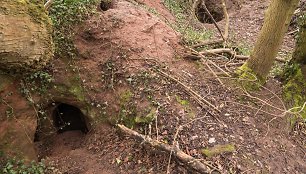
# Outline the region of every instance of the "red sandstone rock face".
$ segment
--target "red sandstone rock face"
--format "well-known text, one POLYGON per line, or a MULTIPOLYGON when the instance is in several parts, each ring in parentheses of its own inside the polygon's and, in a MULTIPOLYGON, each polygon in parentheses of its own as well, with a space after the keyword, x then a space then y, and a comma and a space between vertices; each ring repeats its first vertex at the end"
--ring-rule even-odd
POLYGON ((0 3, 1 8, 0 13, 0 69, 10 70, 14 72, 21 72, 25 70, 31 71, 43 68, 53 57, 53 53, 54 51, 52 41, 52 30, 51 21, 48 17, 43 7, 29 3, 28 1, 18 1, 2 0, 0 3))
MULTIPOLYGON (((34 135, 36 130, 37 114, 34 109, 32 104, 20 93, 19 84, 17 80, 12 82, 6 83, 6 85, 1 86, 0 93, 0 150, 7 155, 12 156, 21 156, 29 161, 37 159, 37 155, 34 146, 34 135)), ((4 78, 0 77, 2 80, 4 78)))
MULTIPOLYGON (((34 149, 34 137, 37 126, 37 108, 33 109, 38 104, 47 111, 48 119, 52 119, 52 110, 55 107, 48 107, 54 102, 70 104, 81 109, 88 119, 89 124, 97 119, 96 117, 100 112, 99 107, 96 107, 95 101, 105 102, 110 104, 107 111, 109 115, 117 115, 120 110, 120 95, 127 90, 132 90, 125 82, 117 87, 116 90, 108 90, 107 84, 101 80, 101 72, 105 71, 105 63, 111 61, 122 66, 117 70, 124 72, 126 76, 136 73, 140 71, 146 70, 146 63, 140 59, 151 59, 159 62, 170 63, 174 61, 176 52, 181 48, 178 43, 179 37, 176 32, 161 20, 144 9, 125 1, 120 1, 115 4, 113 8, 103 12, 100 12, 89 19, 80 27, 78 27, 75 39, 75 44, 79 53, 79 58, 75 62, 75 66, 79 68, 78 72, 63 60, 58 59, 51 61, 53 68, 53 76, 55 80, 51 85, 45 96, 40 96, 30 90, 31 97, 20 93, 22 88, 20 79, 9 77, 5 75, 0 77, 3 83, 0 84, 0 97, 6 102, 0 102, 0 147, 7 154, 13 156, 22 156, 30 160, 35 160, 37 157, 37 153, 34 149), (88 108, 86 102, 93 101, 88 108), (82 88, 86 89, 85 94, 82 88), (13 107, 12 115, 10 112, 13 107)), ((149 102, 143 101, 139 103, 139 107, 147 107, 149 102)), ((53 126, 50 120, 45 127, 53 126)), ((40 128, 47 133, 50 128, 40 128)), ((22 38, 20 33, 15 38, 22 38)), ((42 46, 40 52, 46 47, 42 46)))

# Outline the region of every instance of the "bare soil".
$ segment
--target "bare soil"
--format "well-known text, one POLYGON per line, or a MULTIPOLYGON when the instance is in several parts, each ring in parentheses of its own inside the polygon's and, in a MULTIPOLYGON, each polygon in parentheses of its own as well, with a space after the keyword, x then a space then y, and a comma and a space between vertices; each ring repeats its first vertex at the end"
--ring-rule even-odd
MULTIPOLYGON (((227 78, 220 77, 226 85, 221 85, 204 63, 185 60, 180 58, 183 48, 179 43, 179 34, 172 30, 165 22, 147 11, 142 7, 126 1, 117 1, 111 9, 100 13, 92 17, 83 25, 78 27, 75 43, 81 57, 77 64, 80 68, 80 74, 90 102, 96 105, 108 101, 105 111, 110 118, 120 111, 118 97, 122 91, 129 89, 133 91, 133 101, 139 111, 144 112, 152 103, 157 109, 156 114, 157 118, 150 125, 144 124, 133 128, 139 132, 148 135, 161 141, 170 144, 177 140, 180 148, 186 153, 211 165, 222 173, 306 173, 305 133, 292 129, 288 122, 288 116, 282 116, 287 108, 281 98, 281 83, 271 78, 261 91, 252 93, 248 96, 241 88, 237 87, 227 78), (201 149, 229 143, 235 147, 235 152, 224 153, 211 157, 207 157, 201 153, 201 149), (200 105, 180 83, 185 84, 219 109, 219 113, 208 106, 200 105), (175 137, 179 126, 184 127, 175 137), (169 76, 174 77, 176 81, 170 79, 169 76), (166 76, 159 72, 165 72, 166 76)), ((38 145, 41 156, 49 165, 54 167, 53 173, 82 174, 153 173, 193 173, 174 159, 169 163, 169 154, 157 151, 149 147, 145 147, 141 143, 122 134, 113 126, 102 123, 93 126, 87 135, 77 131, 64 132, 53 137, 47 143, 39 142, 38 145)), ((247 0, 229 8, 231 22, 230 34, 233 45, 244 44, 253 45, 264 18, 263 14, 268 4, 267 1, 257 1, 247 0)), ((142 0, 142 3, 156 10, 171 20, 175 20, 159 0, 153 1, 142 0)), ((291 53, 294 46, 294 39, 290 36, 286 36, 281 52, 291 53)), ((228 60, 221 57, 215 57, 213 61, 226 71, 234 71, 235 66, 226 67, 228 60)), ((213 29, 212 25, 205 23, 205 27, 213 29)), ((218 25, 223 26, 224 21, 220 21, 218 25)))

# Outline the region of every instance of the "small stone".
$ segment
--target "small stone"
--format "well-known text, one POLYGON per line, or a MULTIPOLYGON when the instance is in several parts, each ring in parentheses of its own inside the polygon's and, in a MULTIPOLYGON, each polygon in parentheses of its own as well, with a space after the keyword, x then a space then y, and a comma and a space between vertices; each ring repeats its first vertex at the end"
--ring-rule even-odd
POLYGON ((162 131, 162 135, 167 135, 168 133, 166 129, 163 133, 162 131))
POLYGON ((192 135, 191 140, 194 140, 198 138, 198 136, 196 135, 194 136, 193 137, 192 135))
POLYGON ((244 117, 242 120, 242 121, 247 122, 249 121, 249 118, 248 117, 244 117))
POLYGON ((209 138, 208 144, 209 142, 211 144, 216 142, 215 138, 209 138))

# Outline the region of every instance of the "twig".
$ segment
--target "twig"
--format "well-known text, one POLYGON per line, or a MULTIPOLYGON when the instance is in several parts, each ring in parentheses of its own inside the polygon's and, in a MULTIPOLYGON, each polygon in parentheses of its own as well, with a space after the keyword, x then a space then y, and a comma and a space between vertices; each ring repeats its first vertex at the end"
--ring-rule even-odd
POLYGON ((305 101, 301 108, 299 105, 298 107, 294 107, 286 111, 286 113, 294 114, 298 114, 302 112, 306 106, 306 102, 305 101), (295 112, 291 110, 297 110, 295 109, 300 109, 300 110, 295 112))
POLYGON ((243 59, 244 60, 249 58, 249 56, 239 55, 236 54, 236 52, 229 48, 218 48, 220 49, 216 49, 206 50, 199 53, 203 55, 217 54, 226 53, 233 57, 237 59, 241 59, 239 60, 243 59))
POLYGON ((155 113, 155 122, 156 136, 157 141, 159 136, 158 125, 158 114, 159 110, 158 112, 159 108, 158 106, 155 113))
POLYGON ((226 6, 225 0, 220 1, 222 2, 222 7, 226 22, 224 32, 225 43, 227 41, 229 33, 229 17, 226 6))
MULTIPOLYGON (((279 58, 275 58, 275 60, 282 63, 286 63, 287 61, 284 59, 279 58)), ((249 59, 249 56, 245 56, 243 57, 237 57, 237 59, 241 60, 245 60, 249 59)))
MULTIPOLYGON (((175 135, 174 136, 173 142, 173 146, 175 146, 179 148, 179 145, 177 141, 176 140, 180 131, 186 126, 194 122, 195 121, 205 118, 206 118, 208 113, 206 111, 206 113, 203 117, 197 118, 194 119, 189 122, 179 126, 176 131, 175 135)), ((171 151, 169 156, 167 170, 167 174, 170 174, 170 164, 173 151, 171 151)))
POLYGON ((213 74, 222 86, 224 87, 224 86, 223 82, 219 79, 217 75, 209 65, 207 62, 203 61, 201 62, 204 63, 213 74))
MULTIPOLYGON (((237 102, 231 101, 225 101, 225 103, 231 103, 236 104, 242 106, 246 108, 252 108, 250 109, 258 110, 258 108, 248 105, 237 102)), ((270 113, 264 110, 259 110, 262 112, 269 115, 276 117, 282 117, 282 115, 270 113)))
POLYGON ((293 35, 299 31, 299 29, 296 29, 296 30, 289 32, 288 35, 293 35))
POLYGON ((255 99, 268 106, 270 106, 270 107, 283 112, 286 110, 277 107, 264 100, 257 97, 253 96, 248 92, 246 91, 248 90, 243 90, 245 94, 244 95, 252 99, 255 99))
POLYGON ((196 48, 209 45, 219 44, 224 42, 223 39, 217 39, 213 40, 208 40, 195 44, 190 47, 195 48, 196 48))
MULTIPOLYGON (((225 67, 236 66, 240 66, 244 64, 244 62, 238 62, 236 63, 230 63, 222 66, 220 67, 225 67)), ((228 71, 229 71, 229 70, 228 69, 228 71)))
POLYGON ((203 7, 205 11, 211 19, 219 32, 223 40, 223 41, 227 41, 226 40, 221 30, 213 17, 207 8, 204 0, 202 0, 202 4, 201 4, 203 7))
POLYGON ((193 48, 201 47, 204 46, 208 45, 219 44, 227 41, 229 33, 229 16, 227 10, 226 5, 224 0, 222 0, 222 7, 225 18, 226 21, 224 30, 224 34, 222 35, 221 30, 217 27, 219 26, 215 24, 217 23, 214 23, 221 34, 221 36, 223 36, 222 39, 209 40, 198 43, 191 46, 193 48))
MULTIPOLYGON (((217 49, 212 49, 199 52, 199 54, 204 55, 217 55, 222 53, 226 53, 235 58, 239 60, 245 60, 249 59, 250 56, 238 55, 237 56, 236 52, 229 48, 219 48, 217 49)), ((286 63, 286 60, 280 58, 276 58, 276 61, 283 62, 281 63, 286 63)), ((197 55, 193 55, 193 59, 197 60, 201 58, 201 56, 197 55)), ((186 55, 188 56, 184 56, 188 58, 189 55, 186 55)))
POLYGON ((12 117, 16 122, 18 124, 24 129, 24 132, 26 136, 29 141, 30 144, 33 144, 33 142, 29 135, 25 126, 25 125, 20 122, 21 121, 17 119, 14 114, 14 108, 10 105, 3 99, 1 97, 2 102, 6 105, 11 109, 13 117, 12 115, 12 117))
POLYGON ((161 149, 159 150, 165 151, 169 153, 173 152, 173 156, 185 165, 194 170, 202 174, 206 174, 211 172, 211 169, 206 165, 200 162, 194 158, 192 156, 188 155, 178 148, 177 147, 168 145, 153 139, 149 137, 147 137, 139 133, 124 126, 119 124, 118 127, 122 132, 130 136, 140 140, 143 143, 147 144, 152 147, 156 149, 161 149))
POLYGON ((48 0, 44 5, 44 7, 47 11, 49 9, 52 4, 54 0, 48 0))
POLYGON ((188 49, 193 53, 202 59, 202 60, 207 61, 208 61, 208 63, 212 64, 212 65, 222 72, 227 76, 230 77, 229 73, 225 71, 217 65, 216 66, 216 62, 215 64, 214 62, 210 60, 205 58, 205 56, 201 54, 197 51, 192 48, 188 47, 186 48, 188 49))
POLYGON ((196 97, 205 103, 209 106, 212 107, 212 108, 220 113, 221 111, 215 106, 205 99, 200 95, 194 91, 189 87, 175 78, 168 74, 158 69, 157 70, 157 71, 166 77, 176 82, 182 86, 183 86, 186 91, 190 93, 194 96, 196 97))

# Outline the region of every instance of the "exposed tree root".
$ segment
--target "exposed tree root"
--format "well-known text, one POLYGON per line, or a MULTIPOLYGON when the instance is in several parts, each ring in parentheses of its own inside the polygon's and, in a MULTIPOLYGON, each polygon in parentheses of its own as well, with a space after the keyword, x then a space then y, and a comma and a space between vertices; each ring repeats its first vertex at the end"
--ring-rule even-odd
POLYGON ((173 158, 174 157, 182 163, 189 168, 202 174, 205 174, 210 173, 213 171, 216 173, 220 173, 222 172, 209 168, 211 167, 205 164, 204 164, 197 159, 193 158, 192 156, 188 155, 182 151, 177 147, 166 144, 163 143, 146 136, 139 133, 122 125, 118 124, 119 129, 124 133, 130 136, 139 140, 143 143, 148 145, 156 149, 158 149, 164 151, 168 153, 172 153, 173 158))

